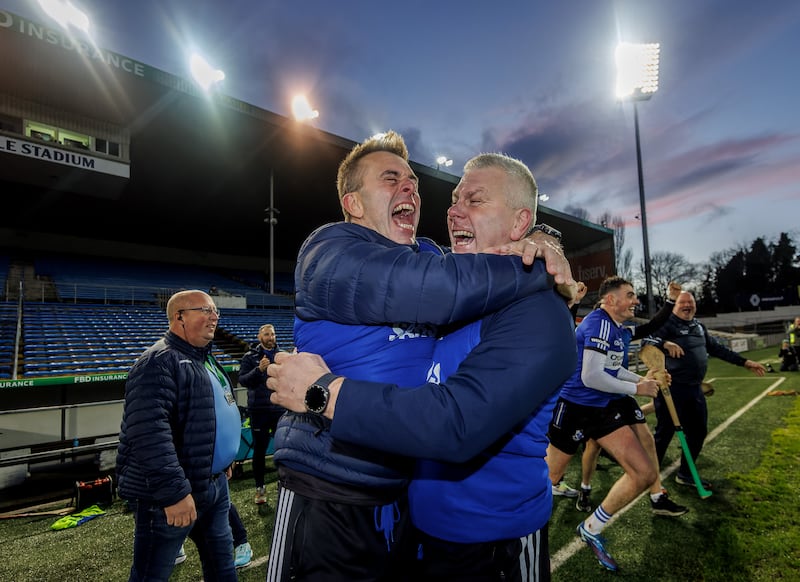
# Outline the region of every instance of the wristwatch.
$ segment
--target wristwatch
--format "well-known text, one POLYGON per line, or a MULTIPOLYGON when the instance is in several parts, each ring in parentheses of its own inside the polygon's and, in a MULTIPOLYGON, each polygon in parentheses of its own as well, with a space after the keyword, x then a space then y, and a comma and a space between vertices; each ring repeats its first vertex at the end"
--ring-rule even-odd
POLYGON ((341 376, 331 373, 326 373, 308 387, 304 398, 304 402, 307 412, 315 414, 323 414, 327 407, 329 401, 330 393, 329 387, 330 383, 341 376))
POLYGON ((531 234, 538 231, 550 236, 561 242, 562 238, 562 233, 558 230, 543 223, 535 225, 531 230, 531 234))

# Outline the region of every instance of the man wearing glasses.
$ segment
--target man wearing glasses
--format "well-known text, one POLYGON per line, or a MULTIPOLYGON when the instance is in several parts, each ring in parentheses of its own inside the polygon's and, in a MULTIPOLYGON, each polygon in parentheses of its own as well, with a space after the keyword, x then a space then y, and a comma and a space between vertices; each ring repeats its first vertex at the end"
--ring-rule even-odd
POLYGON ((175 559, 187 535, 195 542, 202 563, 204 580, 237 580, 232 551, 233 541, 228 519, 229 497, 227 478, 240 442, 240 415, 232 390, 232 383, 211 353, 211 344, 219 319, 219 313, 210 296, 199 289, 175 293, 167 303, 168 330, 165 336, 144 352, 131 369, 126 386, 117 462, 120 496, 132 503, 135 516, 134 555, 129 580, 168 580, 174 566, 175 559))

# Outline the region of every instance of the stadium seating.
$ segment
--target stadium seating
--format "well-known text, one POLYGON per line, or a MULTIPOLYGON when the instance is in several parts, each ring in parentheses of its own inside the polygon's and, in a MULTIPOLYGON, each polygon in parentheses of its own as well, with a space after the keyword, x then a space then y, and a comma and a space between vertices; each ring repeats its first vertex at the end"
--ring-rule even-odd
MULTIPOLYGON (((216 271, 201 267, 81 256, 53 254, 33 259, 31 274, 51 289, 49 293, 29 293, 22 309, 22 329, 17 374, 19 378, 126 372, 143 350, 163 335, 168 327, 163 308, 168 297, 179 289, 217 289, 221 295, 245 296, 248 309, 223 308, 214 345, 215 355, 223 365, 237 365, 247 346, 256 340, 259 327, 267 322, 275 325, 279 345, 284 349, 293 348, 293 295, 273 295, 265 292, 264 272, 240 270, 216 271)), ((0 302, 0 379, 12 378, 13 373, 14 346, 17 338, 18 302, 0 302)), ((12 258, 0 252, 0 292, 4 294, 12 258)), ((276 275, 276 288, 293 285, 291 274, 276 275)))
MULTIPOLYGON (((163 310, 156 306, 52 303, 26 303, 23 310, 22 364, 20 378, 100 373, 115 373, 127 371, 142 351, 163 335, 167 328, 167 321, 163 310)), ((275 324, 279 344, 286 350, 292 346, 293 309, 241 310, 228 309, 222 311, 217 333, 239 341, 234 343, 237 348, 225 352, 215 344, 214 355, 224 365, 238 364, 246 344, 255 341, 259 327, 265 323, 275 324)), ((11 352, 0 351, 0 362, 11 364, 11 352)), ((11 369, 4 365, 0 369, 0 374, 11 369)), ((7 343, 13 348, 13 330, 11 338, 7 343)), ((3 325, 3 329, 14 329, 11 325, 3 325)), ((0 309, 0 318, 6 312, 0 309)), ((17 318, 15 309, 12 318, 17 318)))
POLYGON ((263 274, 254 272, 232 271, 228 273, 221 273, 194 266, 69 256, 53 256, 38 258, 35 262, 36 275, 48 277, 53 281, 61 301, 104 303, 158 303, 176 291, 182 289, 199 289, 208 290, 214 287, 222 294, 247 297, 249 306, 292 305, 292 297, 273 296, 263 292, 264 280, 263 274))
POLYGON ((269 323, 275 326, 277 342, 281 349, 288 350, 294 348, 293 337, 293 331, 294 313, 293 309, 258 309, 236 310, 222 310, 222 315, 219 326, 225 331, 249 343, 256 342, 259 328, 263 325, 269 323))
POLYGON ((5 299, 7 296, 7 292, 6 285, 8 274, 10 262, 9 257, 0 253, 0 299, 5 299))
POLYGON ((0 303, 0 379, 7 379, 12 377, 13 361, 15 334, 17 327, 17 303, 0 303))

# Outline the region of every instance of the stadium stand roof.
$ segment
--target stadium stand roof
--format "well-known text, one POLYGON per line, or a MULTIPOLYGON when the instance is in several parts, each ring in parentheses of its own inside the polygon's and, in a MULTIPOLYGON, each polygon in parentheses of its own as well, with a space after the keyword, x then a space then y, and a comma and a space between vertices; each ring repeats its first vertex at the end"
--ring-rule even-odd
MULTIPOLYGON (((132 254, 131 243, 190 250, 207 261, 211 255, 243 258, 236 266, 265 265, 270 233, 265 219, 270 197, 270 169, 274 170, 274 206, 280 213, 274 230, 276 270, 290 273, 298 248, 309 232, 321 224, 342 219, 334 184, 338 165, 355 142, 220 94, 206 96, 193 83, 105 49, 95 49, 71 39, 57 29, 0 10, 0 52, 5 56, 0 82, 0 178, 5 207, 0 220, 0 248, 46 245, 63 250, 82 251, 81 239, 113 241, 119 246, 102 245, 93 252, 132 254), (44 143, 36 151, 74 155, 66 161, 88 158, 113 166, 111 173, 89 169, 79 163, 57 163, 40 155, 20 155, 24 142, 32 152, 31 132, 22 126, 31 119, 84 135, 120 136, 121 150, 117 160, 80 145, 78 151, 60 143, 44 143)), ((614 261, 611 230, 541 207, 538 219, 562 230, 569 255, 588 259, 572 268, 587 275, 612 274, 614 261)), ((445 212, 458 177, 412 161, 419 178, 425 208, 418 232, 446 243, 445 212)))

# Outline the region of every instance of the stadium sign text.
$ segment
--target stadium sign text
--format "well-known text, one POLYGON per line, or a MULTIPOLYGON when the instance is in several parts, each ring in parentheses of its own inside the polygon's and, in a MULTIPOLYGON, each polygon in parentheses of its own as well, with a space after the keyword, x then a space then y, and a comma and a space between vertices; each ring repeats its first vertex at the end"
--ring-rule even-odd
POLYGON ((0 380, 0 388, 30 387, 34 385, 34 380, 0 380))
POLYGON ((0 136, 0 152, 43 160, 80 169, 127 178, 130 178, 130 169, 127 164, 90 156, 81 153, 69 151, 9 137, 0 136))
POLYGON ((114 374, 101 374, 78 376, 74 376, 74 383, 78 383, 99 382, 115 380, 122 380, 127 379, 128 373, 116 373, 114 374))
POLYGON ((59 46, 66 50, 72 50, 85 57, 102 62, 108 66, 139 77, 144 77, 146 73, 146 66, 134 60, 95 46, 88 42, 76 40, 55 30, 49 28, 43 25, 32 22, 12 13, 0 10, 0 28, 12 29, 23 35, 54 45, 59 46))

